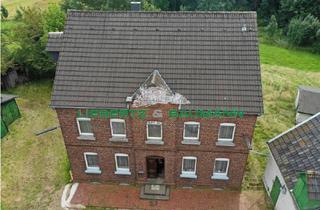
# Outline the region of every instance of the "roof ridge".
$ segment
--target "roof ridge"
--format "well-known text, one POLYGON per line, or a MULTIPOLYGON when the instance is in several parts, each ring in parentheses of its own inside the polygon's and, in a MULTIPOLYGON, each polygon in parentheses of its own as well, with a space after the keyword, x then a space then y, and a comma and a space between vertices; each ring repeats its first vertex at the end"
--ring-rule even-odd
POLYGON ((75 14, 123 14, 153 14, 153 15, 157 14, 161 15, 166 14, 178 15, 189 14, 194 14, 213 15, 229 14, 234 15, 247 15, 251 14, 252 15, 256 15, 256 11, 110 11, 90 10, 82 10, 68 9, 68 15, 74 16, 72 15, 75 14))

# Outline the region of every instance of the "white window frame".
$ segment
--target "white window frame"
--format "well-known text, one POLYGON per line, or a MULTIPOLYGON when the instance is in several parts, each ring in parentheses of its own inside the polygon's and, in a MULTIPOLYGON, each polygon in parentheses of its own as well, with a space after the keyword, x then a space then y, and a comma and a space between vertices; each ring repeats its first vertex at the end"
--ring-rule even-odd
POLYGON ((233 142, 236 128, 236 124, 234 123, 221 123, 219 127, 218 140, 219 141, 229 142, 233 142), (227 138, 220 138, 221 125, 222 126, 230 126, 234 127, 232 135, 232 138, 231 139, 227 138))
POLYGON ((110 125, 112 137, 126 137, 126 123, 124 119, 110 119, 110 125), (124 127, 125 133, 123 134, 115 134, 113 133, 113 129, 112 124, 113 122, 117 122, 124 123, 124 127))
POLYGON ((85 172, 87 173, 100 174, 101 172, 99 165, 98 167, 96 167, 88 166, 87 157, 85 156, 90 155, 94 155, 98 156, 98 154, 93 152, 84 152, 84 156, 86 167, 86 168, 85 172))
POLYGON ((116 169, 115 174, 124 175, 131 175, 130 169, 129 166, 130 165, 129 162, 129 158, 128 154, 120 153, 116 153, 115 156, 115 161, 116 169), (127 157, 128 161, 128 168, 121 168, 118 166, 117 157, 127 157))
MULTIPOLYGON (((92 136, 95 134, 91 133, 87 133, 81 132, 80 124, 79 121, 89 121, 91 124, 91 119, 89 118, 76 118, 77 124, 79 135, 88 136, 92 136)), ((92 128, 92 125, 91 126, 92 128)))
POLYGON ((191 156, 183 156, 182 159, 181 172, 180 177, 185 178, 197 178, 196 172, 197 168, 196 169, 197 164, 197 157, 191 156), (188 171, 184 171, 184 167, 183 169, 184 164, 184 160, 195 160, 194 170, 195 169, 193 172, 188 171))
POLYGON ((150 140, 157 140, 162 141, 163 133, 162 126, 162 122, 154 121, 148 121, 147 124, 147 139, 150 140), (161 131, 161 137, 150 137, 149 135, 149 131, 148 126, 149 124, 153 124, 160 125, 161 131))
POLYGON ((226 158, 215 158, 214 162, 213 173, 212 177, 210 178, 215 179, 219 179, 226 180, 230 179, 228 177, 228 173, 230 161, 230 159, 226 158), (215 165, 216 161, 227 161, 226 173, 225 171, 225 173, 221 173, 215 172, 215 165))
POLYGON ((188 140, 197 140, 197 141, 199 140, 200 130, 200 123, 198 122, 190 121, 188 122, 184 122, 183 138, 183 139, 188 140), (186 137, 185 134, 185 126, 188 125, 198 125, 198 130, 197 137, 186 137))

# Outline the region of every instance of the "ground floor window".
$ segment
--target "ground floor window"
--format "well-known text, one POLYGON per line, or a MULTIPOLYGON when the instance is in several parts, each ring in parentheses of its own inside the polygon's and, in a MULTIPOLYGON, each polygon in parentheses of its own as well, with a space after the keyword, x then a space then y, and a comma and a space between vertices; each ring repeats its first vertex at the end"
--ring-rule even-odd
POLYGON ((183 157, 182 162, 182 171, 180 177, 187 178, 197 178, 196 171, 196 165, 197 159, 196 157, 186 156, 187 157, 183 157))
POLYGON ((129 159, 127 154, 118 153, 116 154, 115 155, 116 169, 115 174, 126 175, 131 175, 131 173, 129 167, 129 159))
POLYGON ((88 173, 100 174, 101 172, 99 165, 98 156, 98 154, 97 153, 89 152, 85 152, 84 155, 86 165, 86 169, 85 172, 88 173))
POLYGON ((220 179, 225 180, 229 179, 228 177, 229 159, 225 158, 216 158, 214 163, 214 167, 212 179, 220 179))

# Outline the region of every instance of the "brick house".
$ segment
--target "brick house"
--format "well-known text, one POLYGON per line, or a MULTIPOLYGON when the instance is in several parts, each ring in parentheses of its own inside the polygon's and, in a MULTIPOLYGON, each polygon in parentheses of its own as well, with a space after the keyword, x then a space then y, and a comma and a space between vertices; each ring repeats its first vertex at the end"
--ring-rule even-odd
POLYGON ((145 183, 156 180, 167 185, 190 186, 200 185, 221 188, 240 189, 257 117, 262 114, 263 109, 256 18, 256 12, 123 12, 69 11, 64 32, 49 33, 47 50, 58 59, 51 104, 57 113, 70 162, 74 182, 95 182, 145 183), (230 110, 237 114, 232 116, 230 110))

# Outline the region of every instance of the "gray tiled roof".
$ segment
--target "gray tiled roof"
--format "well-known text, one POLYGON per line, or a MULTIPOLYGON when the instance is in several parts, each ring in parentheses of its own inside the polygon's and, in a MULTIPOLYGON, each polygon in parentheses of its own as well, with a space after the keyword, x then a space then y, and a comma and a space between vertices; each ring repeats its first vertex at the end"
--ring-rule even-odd
POLYGON ((156 68, 158 70, 172 91, 177 92, 185 96, 192 104, 182 106, 189 109, 224 107, 237 107, 250 114, 261 114, 263 110, 256 19, 256 13, 252 12, 101 12, 69 11, 62 40, 62 45, 58 62, 51 105, 55 107, 98 108, 126 108, 125 100, 127 96, 131 96, 135 91, 156 68))
POLYGON ((276 137, 268 142, 268 145, 275 160, 289 188, 292 189, 294 185, 297 180, 297 173, 310 170, 311 171, 320 171, 320 113, 319 113, 305 121, 286 132, 276 137))
POLYGON ((1 95, 1 104, 5 103, 14 99, 18 97, 16 95, 2 94, 1 95))
POLYGON ((320 111, 320 88, 303 86, 299 86, 298 92, 299 90, 297 101, 296 108, 298 112, 302 113, 309 114, 313 115, 320 111))
POLYGON ((46 46, 46 50, 50 52, 58 52, 62 50, 63 32, 49 32, 48 37, 48 41, 46 46))

